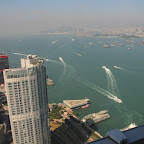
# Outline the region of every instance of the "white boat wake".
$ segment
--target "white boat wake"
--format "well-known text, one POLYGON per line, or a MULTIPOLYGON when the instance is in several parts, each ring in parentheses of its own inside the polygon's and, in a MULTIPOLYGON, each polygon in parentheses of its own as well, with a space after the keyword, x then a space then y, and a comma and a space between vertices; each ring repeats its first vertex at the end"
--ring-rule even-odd
POLYGON ((96 91, 108 97, 108 98, 113 100, 118 103, 122 103, 122 100, 121 100, 116 96, 109 92, 103 89, 88 81, 84 82, 80 81, 79 82, 89 87, 90 88, 91 88, 96 91))
POLYGON ((125 71, 129 71, 125 69, 117 66, 114 66, 114 68, 125 71))
POLYGON ((12 54, 19 55, 28 56, 26 54, 16 53, 13 52, 12 54))
POLYGON ((66 67, 67 65, 62 58, 63 57, 59 57, 59 60, 63 63, 64 67, 64 70, 62 75, 60 79, 62 79, 66 72, 66 67))
POLYGON ((83 56, 82 55, 74 51, 75 54, 79 56, 83 56))
POLYGON ((119 91, 115 78, 110 70, 111 69, 109 69, 104 66, 101 67, 106 71, 106 73, 108 81, 108 91, 116 95, 119 95, 119 91))
POLYGON ((55 60, 44 58, 43 59, 48 62, 51 62, 59 64, 61 63, 55 60))
POLYGON ((74 41, 70 41, 70 42, 65 43, 58 48, 66 48, 64 47, 72 43, 74 41))

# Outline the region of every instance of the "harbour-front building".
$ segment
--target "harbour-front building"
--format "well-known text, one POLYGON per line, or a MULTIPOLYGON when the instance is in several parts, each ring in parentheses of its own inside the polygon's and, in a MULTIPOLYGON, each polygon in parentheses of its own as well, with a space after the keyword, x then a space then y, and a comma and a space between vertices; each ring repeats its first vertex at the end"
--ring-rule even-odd
POLYGON ((21 68, 9 69, 5 69, 4 72, 4 77, 6 90, 7 100, 9 111, 10 120, 12 132, 13 140, 14 144, 49 144, 49 138, 48 105, 48 98, 47 94, 46 77, 46 70, 43 64, 43 60, 38 59, 37 56, 31 55, 30 55, 25 58, 21 59, 21 68))

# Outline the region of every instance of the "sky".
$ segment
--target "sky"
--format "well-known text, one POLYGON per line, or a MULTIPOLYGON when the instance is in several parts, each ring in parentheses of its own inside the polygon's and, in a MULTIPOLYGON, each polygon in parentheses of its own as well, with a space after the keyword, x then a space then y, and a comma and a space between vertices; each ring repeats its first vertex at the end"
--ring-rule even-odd
POLYGON ((123 27, 131 25, 131 26, 140 25, 144 25, 144 0, 0 0, 0 35, 8 35, 19 34, 32 33, 50 29, 54 28, 55 26, 68 25, 74 26, 93 25, 107 27, 123 27))

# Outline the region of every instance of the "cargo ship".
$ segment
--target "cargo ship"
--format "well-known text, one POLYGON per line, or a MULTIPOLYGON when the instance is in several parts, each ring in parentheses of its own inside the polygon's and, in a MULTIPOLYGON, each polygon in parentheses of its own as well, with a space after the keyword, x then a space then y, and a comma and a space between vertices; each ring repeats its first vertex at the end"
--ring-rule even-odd
POLYGON ((54 85, 56 83, 52 82, 54 81, 49 78, 47 78, 46 81, 47 85, 54 85))
POLYGON ((86 116, 82 119, 83 122, 89 125, 92 125, 93 123, 97 123, 107 119, 110 118, 110 115, 109 115, 107 110, 102 110, 104 111, 101 111, 97 113, 90 114, 86 116))

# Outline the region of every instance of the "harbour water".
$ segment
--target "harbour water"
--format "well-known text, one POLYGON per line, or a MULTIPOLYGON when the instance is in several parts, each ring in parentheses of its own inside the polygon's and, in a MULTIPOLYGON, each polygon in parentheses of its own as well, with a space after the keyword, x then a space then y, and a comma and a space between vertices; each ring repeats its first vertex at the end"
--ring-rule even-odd
MULTIPOLYGON (((20 67, 20 58, 24 56, 18 55, 12 53, 28 54, 32 54, 37 55, 40 57, 45 58, 45 64, 47 71, 48 76, 55 82, 55 86, 48 86, 49 103, 55 102, 56 103, 60 103, 64 100, 80 99, 84 99, 86 96, 91 102, 91 107, 82 110, 80 109, 75 111, 80 119, 86 115, 97 112, 103 110, 108 110, 111 118, 96 125, 101 135, 105 136, 106 132, 112 129, 118 128, 120 129, 125 127, 134 122, 138 125, 144 124, 144 113, 143 109, 144 95, 144 55, 144 45, 136 45, 133 43, 127 43, 125 39, 115 38, 84 38, 71 35, 27 35, 23 36, 0 37, 0 51, 4 51, 4 52, 9 55, 10 68, 20 67), (104 48, 104 43, 115 44, 115 46, 108 48, 104 48), (122 103, 115 102, 115 96, 120 99, 122 103), (125 46, 118 45, 123 42, 125 46), (104 66, 108 69, 103 69, 102 66, 104 66)), ((143 39, 132 39, 136 44, 140 44, 143 39)))

